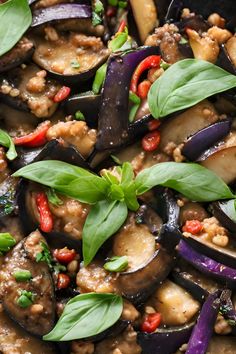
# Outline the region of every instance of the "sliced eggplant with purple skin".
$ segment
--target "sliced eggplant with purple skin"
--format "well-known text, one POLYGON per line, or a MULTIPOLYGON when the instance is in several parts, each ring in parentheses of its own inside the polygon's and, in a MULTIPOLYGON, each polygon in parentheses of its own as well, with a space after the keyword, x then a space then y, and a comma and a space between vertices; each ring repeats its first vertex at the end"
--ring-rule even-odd
POLYGON ((145 354, 172 354, 180 348, 182 344, 186 343, 190 336, 194 326, 195 322, 191 322, 191 323, 181 326, 172 327, 168 328, 157 328, 155 333, 150 333, 138 332, 137 341, 142 348, 142 353, 145 354))
POLYGON ((32 41, 31 41, 25 37, 23 37, 10 51, 0 57, 0 73, 10 70, 16 67, 21 64, 26 62, 32 57, 34 50, 34 45, 32 41))
POLYGON ((215 202, 210 205, 210 209, 215 217, 219 220, 222 225, 230 231, 232 232, 232 237, 235 237, 236 229, 235 207, 235 200, 230 200, 228 201, 221 201, 215 202))
POLYGON ((182 154, 190 161, 194 161, 207 149, 222 139, 230 133, 231 124, 231 120, 226 120, 217 122, 199 131, 193 135, 186 141, 182 150, 182 154))
POLYGON ((91 18, 92 14, 92 10, 90 6, 83 4, 61 4, 57 5, 51 6, 47 8, 42 8, 34 11, 33 13, 33 17, 31 27, 35 27, 53 21, 59 21, 63 20, 76 18, 83 19, 91 18))
POLYGON ((41 78, 39 88, 35 82, 34 78, 39 79, 36 74, 40 72, 40 70, 36 65, 30 64, 23 68, 19 67, 7 72, 5 75, 0 77, 0 97, 3 102, 18 110, 29 111, 39 118, 43 118, 50 117, 55 111, 58 105, 52 100, 61 87, 58 83, 46 77, 44 83, 44 78, 41 78))
POLYGON ((188 243, 183 240, 181 240, 178 246, 178 252, 179 256, 189 263, 195 268, 207 275, 220 282, 224 284, 231 289, 236 289, 236 269, 229 267, 210 258, 194 250, 188 243))
POLYGON ((231 58, 230 57, 225 44, 221 44, 223 45, 220 45, 220 52, 218 57, 217 60, 216 64, 221 67, 225 70, 229 72, 234 75, 236 75, 236 67, 234 63, 233 63, 231 58))
POLYGON ((107 72, 102 95, 102 101, 99 113, 98 130, 98 138, 96 148, 98 151, 105 150, 112 150, 122 146, 129 139, 128 128, 129 123, 128 118, 129 90, 131 78, 134 71, 137 66, 142 60, 151 55, 159 55, 159 47, 141 47, 136 50, 123 53, 113 54, 109 59, 107 72))
POLYGON ((186 354, 205 354, 212 336, 213 332, 214 325, 219 311, 220 305, 220 299, 221 291, 217 290, 214 294, 209 295, 202 307, 197 323, 194 327, 189 341, 187 349, 186 354))
POLYGON ((28 332, 37 336, 42 336, 50 331, 53 327, 55 323, 55 301, 53 281, 49 271, 48 265, 44 262, 37 262, 36 259, 38 253, 42 251, 42 247, 41 244, 46 242, 42 235, 37 231, 35 231, 16 245, 10 253, 8 253, 2 266, 0 272, 1 296, 3 307, 10 317, 28 332), (24 308, 19 305, 19 298, 24 290, 28 292, 32 293, 32 304, 24 308), (16 280, 14 273, 19 270, 28 270, 32 276, 32 280, 21 282, 16 280), (43 311, 37 314, 32 314, 30 306, 34 304, 41 304, 43 311))

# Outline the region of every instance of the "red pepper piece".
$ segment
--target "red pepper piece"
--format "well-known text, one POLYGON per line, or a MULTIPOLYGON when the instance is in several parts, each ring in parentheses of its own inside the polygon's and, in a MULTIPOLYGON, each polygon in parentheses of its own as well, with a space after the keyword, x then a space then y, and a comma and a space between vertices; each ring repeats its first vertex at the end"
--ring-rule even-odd
POLYGON ((142 61, 140 63, 135 70, 132 77, 131 82, 130 90, 135 93, 137 93, 137 88, 138 82, 143 72, 151 68, 157 68, 160 66, 161 56, 156 55, 152 55, 146 58, 142 61))
POLYGON ((15 137, 14 140, 14 144, 16 145, 20 145, 28 147, 36 147, 44 145, 47 141, 46 136, 47 132, 51 125, 52 124, 48 121, 45 121, 37 127, 35 131, 27 135, 19 137, 15 137))
POLYGON ((64 100, 70 95, 71 89, 69 87, 65 86, 61 87, 60 89, 54 97, 54 102, 58 103, 64 100))
POLYGON ((149 131, 152 131, 157 129, 157 127, 158 129, 161 123, 160 120, 154 119, 152 120, 148 123, 148 127, 149 131))
POLYGON ((37 193, 36 198, 36 204, 39 212, 40 218, 40 228, 42 231, 47 233, 52 231, 53 227, 53 218, 50 210, 49 207, 48 199, 45 193, 43 192, 39 192, 41 193, 37 193))
POLYGON ((159 326, 161 322, 161 314, 159 313, 154 313, 147 315, 144 321, 141 325, 141 331, 144 332, 151 333, 155 331, 159 326))
POLYGON ((125 20, 122 20, 117 31, 117 33, 120 33, 124 31, 126 24, 125 20))
POLYGON ((155 150, 156 150, 159 145, 160 141, 160 132, 157 130, 155 130, 145 135, 142 140, 142 147, 144 151, 151 152, 155 150))
POLYGON ((71 250, 66 247, 65 247, 61 249, 56 249, 54 252, 54 256, 58 262, 63 264, 67 264, 74 260, 76 256, 76 253, 74 249, 71 249, 71 250))
POLYGON ((147 97, 149 90, 151 86, 151 82, 147 80, 142 81, 138 86, 137 93, 137 94, 141 99, 145 99, 147 97))
POLYGON ((106 13, 106 16, 109 17, 114 17, 116 15, 117 9, 116 7, 112 6, 108 6, 106 13))
POLYGON ((60 289, 65 289, 69 286, 70 282, 70 277, 67 275, 63 273, 59 273, 58 275, 57 284, 57 288, 60 289))
POLYGON ((187 220, 185 224, 182 228, 183 233, 184 232, 187 232, 192 234, 195 235, 201 232, 203 228, 203 227, 202 223, 198 220, 187 220))

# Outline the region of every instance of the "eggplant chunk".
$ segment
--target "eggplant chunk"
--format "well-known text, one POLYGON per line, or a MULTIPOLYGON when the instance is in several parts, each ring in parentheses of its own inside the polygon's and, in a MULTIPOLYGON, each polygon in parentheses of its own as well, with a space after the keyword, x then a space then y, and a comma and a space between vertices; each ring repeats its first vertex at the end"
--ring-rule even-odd
POLYGON ((235 69, 236 71, 236 36, 234 36, 229 39, 225 45, 225 47, 230 58, 235 69))
POLYGON ((46 244, 45 240, 39 232, 40 231, 35 231, 16 245, 12 251, 7 255, 0 271, 0 281, 1 295, 3 307, 12 319, 25 329, 28 332, 34 335, 41 336, 47 333, 53 328, 55 316, 54 289, 52 279, 48 269, 48 265, 44 262, 36 262, 36 255, 43 251, 42 247, 42 243, 46 244), (23 282, 17 281, 14 276, 14 273, 19 270, 29 270, 32 276, 31 280, 23 282), (22 291, 26 291, 32 294, 32 304, 25 308, 19 305, 19 299, 22 294, 22 291))
POLYGON ((56 354, 58 353, 56 349, 53 344, 47 342, 43 342, 43 341, 32 336, 28 334, 19 326, 7 316, 5 312, 1 310, 0 313, 0 352, 3 354, 8 354, 12 353, 23 354, 27 353, 38 354, 56 354))

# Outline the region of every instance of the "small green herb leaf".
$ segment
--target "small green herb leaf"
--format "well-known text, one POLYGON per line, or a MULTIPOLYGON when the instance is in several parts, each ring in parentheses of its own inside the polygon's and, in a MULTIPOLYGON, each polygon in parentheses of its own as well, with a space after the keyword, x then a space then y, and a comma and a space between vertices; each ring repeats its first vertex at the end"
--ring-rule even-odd
POLYGON ((102 18, 104 11, 103 3, 99 0, 94 0, 93 3, 92 21, 93 26, 96 26, 102 23, 102 18))
POLYGON ((0 253, 2 254, 7 252, 16 244, 16 240, 8 233, 0 233, 0 253))
POLYGON ((51 255, 50 251, 46 243, 42 242, 40 244, 42 248, 42 251, 37 254, 36 257, 36 262, 46 262, 50 269, 52 269, 52 265, 53 259, 51 255))
POLYGON ((92 260, 96 254, 98 250, 106 240, 116 232, 117 232, 124 222, 126 220, 128 212, 125 202, 111 201, 104 200, 99 202, 91 208, 91 210, 86 219, 84 227, 82 236, 83 242, 83 255, 85 266, 89 264, 92 260))
POLYGON ((46 192, 48 199, 48 201, 52 204, 56 206, 62 205, 63 203, 63 201, 59 198, 54 189, 50 188, 46 191, 46 192))
POLYGON ((171 66, 159 79, 154 82, 149 91, 148 98, 148 102, 151 113, 156 118, 164 117, 172 113, 192 106, 206 98, 213 95, 230 89, 236 86, 236 76, 231 74, 219 67, 206 61, 194 59, 185 59, 179 61, 171 66))
POLYGON ((100 91, 104 82, 106 75, 107 67, 107 63, 104 63, 96 72, 96 74, 93 83, 92 88, 92 92, 93 90, 94 94, 98 94, 100 91))
POLYGON ((55 189, 57 191, 72 198, 76 199, 82 202, 92 204, 98 201, 106 198, 107 192, 109 185, 105 180, 82 168, 60 161, 50 160, 50 164, 48 161, 39 161, 26 166, 15 172, 13 176, 20 176, 55 189))
POLYGON ((71 67, 77 69, 81 68, 80 67, 80 65, 77 59, 75 59, 71 61, 71 67))
MULTIPOLYGON (((6 155, 9 160, 12 160, 16 158, 17 156, 16 149, 15 151, 15 146, 11 137, 4 131, 0 129, 0 145, 4 146, 4 147, 8 148, 6 155)), ((0 10, 1 8, 2 4, 1 6, 0 4, 0 10)))
POLYGON ((62 314, 53 330, 42 338, 45 340, 54 341, 66 341, 87 338, 98 334, 110 327, 116 322, 117 322, 121 315, 123 307, 122 297, 114 294, 103 294, 90 293, 86 294, 80 294, 71 299, 66 305, 62 314))
POLYGON ((34 296, 32 292, 24 290, 21 290, 19 298, 17 300, 17 304, 22 308, 26 308, 32 305, 34 300, 34 296))
POLYGON ((234 197, 233 193, 231 191, 221 178, 220 178, 211 171, 195 163, 186 163, 164 162, 145 169, 138 174, 135 181, 138 195, 142 194, 149 190, 155 186, 160 185, 172 188, 192 200, 197 201, 207 202, 222 199, 228 199, 234 197))
POLYGON ((4 54, 14 47, 14 46, 20 39, 25 32, 29 27, 32 21, 32 16, 30 8, 27 0, 10 0, 0 5, 0 56, 4 54))
POLYGON ((111 272, 121 272, 125 270, 128 266, 128 260, 127 256, 120 256, 122 257, 114 256, 116 257, 112 257, 109 261, 104 264, 104 269, 111 272))
POLYGON ((128 38, 128 30, 126 26, 123 32, 121 32, 117 33, 114 37, 108 44, 108 48, 113 52, 117 51, 118 50, 124 45, 128 38))
POLYGON ((83 113, 82 112, 78 110, 75 114, 75 119, 81 121, 85 121, 85 117, 83 113))
POLYGON ((30 271, 21 269, 16 271, 15 271, 13 275, 17 282, 25 282, 31 279, 32 277, 32 275, 30 271))

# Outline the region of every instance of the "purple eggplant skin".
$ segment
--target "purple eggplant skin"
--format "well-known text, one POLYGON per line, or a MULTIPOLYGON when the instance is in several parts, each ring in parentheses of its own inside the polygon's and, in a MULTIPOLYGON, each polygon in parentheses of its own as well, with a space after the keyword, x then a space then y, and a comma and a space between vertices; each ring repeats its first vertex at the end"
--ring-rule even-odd
POLYGON ((217 8, 214 1, 210 0, 172 0, 168 9, 166 16, 166 20, 171 20, 178 21, 180 17, 183 8, 189 8, 191 12, 195 12, 197 14, 202 15, 206 20, 209 15, 216 12, 222 17, 226 20, 226 27, 230 29, 234 29, 236 25, 236 17, 232 15, 236 12, 236 2, 233 0, 228 1, 222 0, 217 0, 217 8))
POLYGON ((179 256, 185 260, 201 272, 224 284, 231 289, 236 289, 236 268, 229 267, 210 258, 194 250, 188 243, 183 240, 182 239, 178 245, 178 252, 179 256))
POLYGON ((136 213, 135 212, 135 217, 136 223, 141 224, 146 224, 150 232, 154 235, 158 235, 160 231, 163 224, 162 220, 158 214, 149 206, 147 204, 143 204, 143 206, 142 204, 136 213))
POLYGON ((183 344, 187 342, 190 336, 193 329, 195 323, 191 321, 191 323, 181 326, 170 328, 158 328, 154 333, 150 333, 138 332, 137 338, 137 342, 138 342, 142 349, 142 354, 172 354, 176 352, 181 346, 183 344))
POLYGON ((236 311, 233 304, 231 299, 232 293, 232 291, 228 289, 224 289, 222 292, 220 299, 221 303, 220 313, 224 316, 224 318, 231 321, 236 325, 236 311))
POLYGON ((216 65, 220 66, 221 67, 225 70, 229 72, 234 75, 236 75, 236 68, 230 58, 224 44, 221 44, 220 47, 220 52, 217 59, 216 65))
POLYGON ((235 236, 234 233, 236 233, 236 223, 227 212, 226 206, 228 202, 220 201, 219 201, 211 204, 210 209, 215 217, 219 220, 221 224, 231 232, 233 237, 235 236))
POLYGON ((129 139, 128 128, 129 123, 128 118, 129 90, 131 78, 134 71, 137 66, 142 60, 151 55, 159 55, 159 47, 141 47, 136 50, 113 54, 108 61, 108 66, 102 94, 102 101, 99 113, 98 130, 98 137, 96 147, 97 151, 106 150, 112 150, 122 146, 129 139))
POLYGON ((213 124, 203 129, 196 133, 188 139, 183 148, 182 153, 188 160, 192 161, 196 161, 201 154, 206 150, 229 134, 231 126, 231 120, 227 119, 213 124))
POLYGON ((196 324, 192 332, 188 345, 187 349, 186 354, 205 354, 211 338, 212 337, 213 329, 219 311, 220 305, 220 299, 221 291, 217 290, 214 294, 209 295, 207 299, 203 305, 198 319, 196 324))
POLYGON ((51 6, 48 8, 42 8, 34 11, 33 13, 33 17, 31 27, 34 27, 39 26, 46 23, 57 20, 58 21, 68 19, 78 18, 81 19, 86 19, 91 18, 92 14, 92 11, 90 6, 82 4, 71 4, 67 3, 69 4, 62 4, 51 6))

